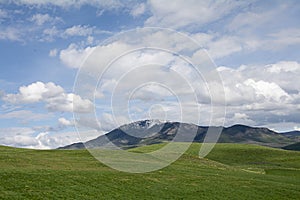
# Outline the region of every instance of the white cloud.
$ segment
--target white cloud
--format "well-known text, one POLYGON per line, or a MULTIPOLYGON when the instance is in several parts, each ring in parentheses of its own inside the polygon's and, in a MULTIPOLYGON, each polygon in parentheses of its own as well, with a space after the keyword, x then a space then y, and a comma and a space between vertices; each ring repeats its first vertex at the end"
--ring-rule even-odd
POLYGON ((231 103, 233 99, 232 97, 236 96, 238 101, 246 103, 247 102, 260 102, 264 100, 270 101, 281 102, 292 102, 293 100, 300 91, 298 84, 294 84, 298 79, 300 75, 300 67, 299 63, 295 62, 287 61, 282 61, 280 62, 263 66, 242 66, 237 69, 228 68, 224 67, 219 67, 218 69, 223 79, 225 86, 230 92, 227 98, 227 102, 231 103))
POLYGON ((4 96, 4 100, 9 102, 12 103, 35 103, 40 101, 44 99, 45 98, 53 97, 60 94, 64 91, 62 87, 58 86, 53 83, 49 82, 50 83, 45 84, 41 82, 37 82, 31 84, 27 86, 21 86, 19 89, 19 93, 17 94, 8 94, 4 96))
POLYGON ((127 117, 123 116, 115 116, 109 113, 104 113, 99 117, 98 121, 102 124, 100 124, 101 129, 105 131, 110 131, 122 125, 129 123, 130 121, 127 117))
MULTIPOLYGON (((108 44, 96 47, 81 69, 81 73, 87 73, 87 79, 78 77, 79 85, 84 87, 84 94, 88 89, 92 94, 94 91, 88 87, 94 88, 92 80, 98 80, 101 71, 108 67, 98 83, 97 93, 101 100, 102 106, 106 105, 110 108, 110 95, 114 92, 113 102, 116 113, 116 118, 121 118, 127 116, 127 108, 128 98, 140 102, 132 108, 137 110, 146 106, 146 109, 151 109, 149 102, 154 103, 161 103, 163 100, 163 108, 152 114, 163 116, 161 111, 167 114, 167 117, 175 121, 180 121, 180 107, 173 103, 179 95, 181 103, 185 110, 185 117, 188 116, 185 120, 197 123, 196 115, 198 104, 191 85, 197 88, 196 94, 200 99, 199 101, 209 102, 210 98, 207 88, 201 77, 193 68, 188 62, 177 56, 164 50, 173 49, 177 52, 191 52, 200 47, 196 44, 191 46, 182 37, 172 33, 166 34, 166 32, 158 30, 142 36, 145 37, 137 37, 134 33, 124 40, 115 41, 108 44), (137 50, 135 48, 152 46, 153 41, 158 42, 163 49, 149 49, 137 50), (148 82, 154 82, 166 86, 165 88, 155 85, 145 85, 140 90, 136 88, 148 82), (136 89, 138 91, 130 97, 131 92, 136 89)), ((69 65, 80 66, 74 62, 75 58, 79 58, 85 54, 89 47, 77 49, 76 45, 68 48, 64 55, 61 50, 61 57, 62 61, 70 60, 69 65)), ((107 128, 116 127, 115 124, 109 123, 109 115, 101 116, 101 128, 107 128)), ((147 116, 142 114, 143 110, 134 119, 149 117, 147 111, 147 116)), ((206 122, 209 121, 209 108, 208 110, 206 122)), ((87 95, 91 100, 95 95, 87 95)), ((215 85, 215 89, 223 85, 215 85)), ((99 113, 107 113, 104 111, 102 112, 100 107, 99 113)), ((142 29, 138 34, 144 34, 142 29)))
POLYGON ((300 42, 300 31, 298 27, 293 24, 294 16, 288 13, 294 13, 290 10, 298 9, 293 1, 287 1, 285 2, 274 2, 273 6, 267 7, 261 6, 258 2, 252 9, 251 7, 247 8, 245 12, 238 12, 229 23, 226 24, 224 28, 229 35, 233 35, 238 38, 241 44, 245 49, 252 50, 260 50, 275 51, 287 48, 293 45, 298 45, 300 42))
POLYGON ((70 44, 68 48, 60 51, 60 58, 63 63, 69 67, 74 68, 79 68, 85 60, 90 53, 96 48, 92 47, 88 47, 84 49, 80 49, 76 44, 70 44))
MULTIPOLYGON (((86 64, 85 72, 89 74, 88 78, 98 80, 99 71, 101 72, 111 61, 115 61, 109 67, 100 81, 97 89, 98 95, 102 102, 110 102, 110 95, 114 88, 116 103, 120 103, 116 109, 122 111, 115 113, 117 117, 121 117, 128 116, 127 107, 127 99, 130 95, 130 91, 135 89, 143 83, 152 80, 157 83, 168 84, 169 88, 174 89, 175 93, 180 95, 187 96, 184 100, 185 109, 190 113, 190 117, 184 120, 195 122, 195 105, 189 101, 192 97, 184 94, 189 94, 189 89, 182 79, 176 78, 172 72, 176 72, 191 83, 197 83, 202 79, 196 76, 185 64, 181 59, 176 59, 176 56, 170 55, 166 52, 146 50, 142 51, 130 51, 142 46, 146 47, 151 46, 153 41, 158 41, 161 46, 166 49, 175 49, 176 52, 196 52, 197 48, 189 46, 185 41, 178 38, 171 34, 166 34, 162 31, 153 31, 152 33, 142 37, 138 37, 134 34, 123 41, 116 41, 102 46, 94 47, 94 51, 86 64), (114 55, 123 55, 118 58, 114 55), (135 67, 140 66, 142 70, 135 67), (148 66, 143 69, 143 65, 148 66), (154 66, 157 64, 162 67, 154 66), (136 37, 137 39, 129 38, 136 37)), ((289 114, 299 112, 300 92, 300 88, 299 84, 295 84, 298 80, 300 76, 299 63, 290 61, 283 61, 263 66, 242 66, 237 69, 223 67, 217 68, 223 79, 229 118, 226 125, 237 123, 245 123, 253 125, 268 125, 279 119, 287 118, 289 114), (267 114, 268 113, 267 119, 261 118, 267 114)), ((229 37, 214 33, 199 33, 189 35, 198 41, 215 57, 220 58, 242 51, 246 48, 251 48, 246 45, 242 45, 239 37, 229 37)), ((146 109, 141 109, 143 105, 141 102, 162 101, 167 96, 171 96, 166 91, 162 90, 158 87, 145 87, 132 96, 134 100, 141 101, 131 108, 144 113, 146 109)), ((210 108, 210 98, 205 82, 197 84, 198 91, 196 91, 203 116, 209 116, 211 111, 210 108)), ((88 50, 93 47, 81 48, 75 45, 68 48, 64 55, 61 53, 61 60, 69 60, 69 65, 80 66, 73 61, 81 56, 86 58, 88 50)), ((222 88, 221 84, 210 84, 216 94, 222 88)), ((177 108, 163 104, 163 110, 170 110, 175 113, 177 108)), ((292 119, 289 117, 290 123, 297 123, 297 118, 292 119)), ((193 55, 201 60, 201 55, 194 53, 193 55)), ((208 119, 201 121, 204 125, 209 123, 208 119)), ((177 115, 169 116, 173 119, 178 119, 177 115)), ((220 117, 219 121, 221 121, 221 112, 215 114, 220 117)), ((109 116, 100 119, 109 121, 109 116)), ((82 83, 90 82, 84 79, 82 83)), ((142 30, 139 34, 143 34, 142 30)))
POLYGON ((226 124, 231 124, 229 125, 236 124, 244 124, 252 126, 250 125, 256 125, 256 122, 251 119, 250 118, 247 114, 243 113, 235 112, 237 113, 231 113, 231 116, 228 116, 226 120, 226 124))
POLYGON ((290 96, 281 88, 275 83, 273 82, 266 82, 261 80, 257 81, 255 81, 252 79, 248 79, 243 83, 247 86, 250 86, 254 88, 255 93, 258 100, 261 96, 262 97, 262 101, 269 100, 267 101, 271 101, 282 102, 283 103, 288 101, 290 98, 290 96))
POLYGON ((237 40, 239 39, 232 37, 226 37, 226 36, 214 40, 207 44, 208 51, 212 57, 216 59, 231 55, 232 54, 242 51, 242 46, 240 41, 237 40))
POLYGON ((94 32, 95 28, 96 27, 90 27, 86 25, 82 26, 83 25, 77 25, 66 29, 64 32, 65 35, 70 36, 86 36, 90 35, 94 32))
POLYGON ((273 65, 268 66, 267 71, 273 73, 278 74, 284 72, 282 73, 288 72, 297 73, 295 72, 300 72, 300 64, 296 62, 290 62, 282 61, 275 64, 271 64, 273 65))
POLYGON ((48 14, 37 14, 33 15, 30 19, 30 21, 34 22, 36 25, 40 26, 45 24, 46 22, 53 23, 53 22, 61 20, 62 19, 57 18, 59 17, 54 18, 52 17, 48 14))
MULTIPOLYGON (((4 24, 0 29, 0 40, 5 40, 16 41, 26 43, 33 40, 46 41, 50 41, 54 39, 58 35, 60 31, 56 28, 55 24, 58 22, 62 22, 62 19, 58 17, 52 17, 48 14, 35 14, 29 18, 25 15, 23 11, 17 11, 19 10, 14 11, 10 10, 7 14, 11 21, 8 25, 4 24), (29 21, 34 22, 28 24, 28 20, 29 21), (41 27, 46 27, 44 29, 41 27)), ((2 21, 0 16, 0 22, 2 21)))
POLYGON ((0 128, 1 137, 6 137, 12 135, 21 135, 19 134, 26 135, 30 135, 34 133, 34 130, 30 128, 26 127, 11 127, 9 128, 0 128))
POLYGON ((71 93, 67 94, 63 93, 60 95, 55 97, 48 100, 45 100, 47 109, 51 111, 56 111, 73 112, 84 113, 91 112, 93 109, 93 105, 91 101, 87 99, 83 99, 78 95, 71 93))
POLYGON ((256 40, 244 39, 238 36, 235 36, 232 34, 229 35, 216 33, 196 33, 194 34, 190 34, 190 37, 197 41, 201 47, 202 47, 207 50, 210 56, 214 59, 218 59, 226 57, 228 57, 237 53, 245 51, 251 51, 256 48, 261 47, 261 44, 256 40))
MULTIPOLYGON (((60 28, 56 28, 58 27, 54 25, 50 26, 49 26, 42 31, 42 36, 40 37, 40 41, 52 41, 57 38, 60 38, 67 39, 71 37, 86 37, 86 42, 83 41, 79 44, 83 45, 84 44, 90 45, 97 41, 93 38, 97 35, 106 34, 113 34, 109 31, 101 30, 96 28, 95 26, 91 27, 88 25, 75 25, 64 29, 60 28)), ((75 45, 76 47, 75 43, 70 45, 75 45)))
MULTIPOLYGON (((14 127, 10 128, 0 128, 0 144, 2 145, 18 147, 24 148, 45 149, 51 149, 67 145, 76 142, 80 142, 81 140, 77 132, 71 132, 57 133, 53 134, 46 132, 36 133, 33 129, 25 127, 14 127)), ((88 134, 92 136, 90 137, 87 136, 88 139, 92 139, 96 135, 88 134)))
POLYGON ((51 57, 55 57, 57 55, 58 51, 56 48, 55 49, 51 49, 49 53, 50 58, 51 57))
POLYGON ((131 10, 130 14, 135 17, 142 15, 145 11, 146 9, 146 7, 144 3, 140 3, 142 4, 137 5, 131 10))
POLYGON ((75 123, 71 121, 64 118, 59 118, 58 121, 60 125, 67 126, 73 126, 74 124, 75 123))
MULTIPOLYGON (((153 30, 151 33, 150 29, 144 32, 142 31, 138 33, 141 34, 137 36, 133 34, 127 38, 127 41, 115 41, 109 44, 100 46, 91 46, 83 47, 74 43, 70 44, 68 48, 60 51, 60 60, 66 65, 73 68, 79 68, 83 63, 87 57, 93 50, 97 49, 97 58, 98 64, 106 63, 109 64, 109 61, 113 60, 110 54, 114 55, 118 54, 115 52, 120 52, 119 56, 120 55, 125 52, 142 46, 146 47, 150 45, 151 47, 154 43, 158 43, 152 41, 159 41, 159 44, 156 44, 163 49, 175 51, 179 52, 188 51, 194 51, 202 47, 207 50, 211 57, 214 59, 225 57, 243 51, 245 48, 240 39, 236 37, 222 36, 218 34, 199 33, 193 34, 188 34, 191 40, 196 40, 199 44, 195 43, 191 45, 190 41, 188 43, 186 38, 179 36, 179 34, 167 32, 163 30, 153 30), (138 36, 142 39, 137 39, 138 36)), ((162 58, 160 62, 164 61, 162 58)), ((86 42, 89 44, 90 42, 86 42)))
MULTIPOLYGON (((116 56, 120 56, 125 53, 131 50, 135 50, 137 48, 151 46, 153 45, 153 41, 163 49, 169 50, 171 49, 176 52, 187 51, 192 51, 200 47, 195 44, 191 46, 187 41, 187 39, 179 34, 172 32, 167 32, 163 30, 156 30, 146 29, 137 32, 130 35, 125 40, 127 41, 114 41, 108 44, 103 45, 94 47, 90 46, 86 47, 85 48, 81 46, 74 43, 70 44, 68 48, 60 51, 60 58, 63 63, 70 67, 78 68, 92 51, 95 50, 98 52, 94 53, 94 58, 89 58, 89 60, 94 59, 94 63, 89 63, 95 65, 94 68, 99 67, 99 63, 103 68, 110 63, 116 56)), ((160 58, 159 63, 164 62, 164 58, 160 58)), ((134 63, 132 60, 128 59, 129 62, 134 63)), ((149 59, 151 59, 151 55, 149 55, 149 59)))
POLYGON ((289 29, 285 29, 278 31, 279 32, 268 34, 274 39, 271 39, 272 43, 270 48, 275 47, 278 49, 278 48, 282 48, 282 46, 287 47, 285 46, 294 45, 299 45, 300 43, 300 28, 287 28, 289 29))
POLYGON ((18 41, 22 41, 21 32, 16 28, 11 27, 8 27, 1 29, 0 32, 0 40, 5 40, 18 41))
POLYGON ((106 0, 102 1, 94 0, 82 0, 78 1, 68 0, 60 1, 62 0, 13 0, 10 2, 14 2, 18 4, 30 5, 41 6, 48 6, 50 5, 59 6, 63 8, 73 7, 77 7, 78 8, 84 5, 89 5, 94 6, 100 8, 111 9, 115 9, 120 7, 124 5, 118 0, 106 0))
POLYGON ((47 28, 43 30, 43 38, 40 40, 44 41, 42 40, 48 41, 52 41, 55 37, 60 36, 61 32, 61 31, 56 28, 56 26, 52 26, 51 28, 47 28))
POLYGON ((86 40, 86 42, 89 46, 90 45, 94 43, 94 40, 95 38, 91 36, 88 36, 86 40))
POLYGON ((299 123, 299 118, 298 114, 300 109, 298 105, 299 101, 300 87, 296 83, 300 74, 299 62, 282 61, 280 62, 263 66, 242 66, 237 69, 223 67, 219 67, 218 69, 223 79, 225 89, 227 108, 227 125, 231 125, 237 123, 244 123, 249 125, 273 127, 277 130, 280 130, 280 124, 284 125, 285 128, 290 127, 289 130, 295 125, 299 123), (235 113, 240 113, 245 115, 246 119, 239 119, 241 115, 237 116, 235 113))
MULTIPOLYGON (((228 105, 227 112, 226 126, 239 123, 255 126, 267 126, 273 129, 280 130, 288 130, 300 124, 299 117, 300 106, 293 99, 300 96, 300 86, 293 84, 298 81, 300 71, 298 62, 283 61, 278 63, 262 66, 242 66, 237 69, 222 67, 218 68, 224 80, 228 105), (296 76, 290 76, 291 73, 296 76)), ((34 129, 26 128, 15 128, 13 129, 0 129, 1 134, 0 143, 6 145, 10 145, 31 148, 54 148, 81 140, 75 133, 52 134, 47 132, 36 134, 34 129)), ((39 83, 27 86, 24 86, 13 100, 15 101, 20 100, 26 102, 36 102, 45 101, 46 105, 51 106, 57 110, 71 110, 70 103, 66 93, 58 86, 54 84, 43 84, 39 83), (48 101, 43 100, 45 96, 48 101)), ((76 121, 80 127, 89 127, 93 130, 93 134, 82 135, 81 138, 87 140, 99 135, 104 131, 108 131, 132 120, 125 114, 126 110, 123 112, 115 112, 115 116, 107 112, 102 112, 99 116, 100 126, 95 119, 86 118, 82 118, 76 121)), ((146 118, 150 116, 148 111, 155 116, 159 116, 164 117, 167 112, 167 120, 178 121, 180 114, 178 107, 174 102, 164 102, 159 99, 160 104, 155 104, 154 107, 149 104, 135 104, 132 108, 135 113, 145 113, 139 117, 146 118)), ((162 97, 169 94, 156 85, 151 84, 139 90, 135 99, 141 99, 138 95, 145 96, 155 93, 153 96, 158 96, 162 97)), ((190 118, 185 118, 186 122, 200 123, 202 125, 208 124, 209 120, 205 117, 201 118, 200 122, 195 121, 195 105, 188 106, 188 100, 184 106, 185 112, 189 113, 190 118)), ((141 62, 149 59, 152 61, 159 60, 163 57, 166 58, 165 54, 151 54, 153 55, 140 54, 141 62)), ((209 116, 211 111, 209 103, 200 104, 200 116, 209 116)), ((66 126, 72 126, 74 122, 65 118, 58 118, 59 125, 66 126)), ((15 113, 13 112, 3 118, 11 118, 19 115, 26 115, 26 112, 15 113)), ((222 117, 217 108, 216 116, 222 117)), ((150 70, 144 74, 151 76, 150 70)), ((182 73, 186 73, 179 68, 178 71, 182 73)), ((141 73, 141 79, 146 78, 141 73)), ((119 64, 125 62, 121 59, 119 64)), ((80 102, 84 101, 78 96, 80 102)), ((131 116, 134 121, 136 116, 131 116)), ((132 59, 135 62, 139 61, 132 59)))
POLYGON ((170 2, 165 6, 162 6, 161 1, 157 0, 150 0, 147 4, 153 15, 145 22, 146 25, 151 26, 158 26, 176 28, 182 28, 190 26, 193 27, 198 26, 198 27, 217 20, 227 15, 232 11, 237 8, 241 6, 250 3, 235 1, 226 1, 228 0, 221 1, 217 1, 209 0, 205 1, 191 0, 181 1, 177 0, 170 2))
POLYGON ((18 111, 13 111, 5 113, 0 114, 0 119, 19 119, 23 121, 21 122, 26 122, 34 120, 35 121, 37 121, 45 119, 48 119, 53 116, 50 114, 33 113, 32 111, 28 110, 16 110, 18 111))
POLYGON ((24 147, 33 148, 38 146, 38 141, 37 141, 33 138, 29 136, 21 135, 16 135, 12 137, 1 138, 0 141, 3 145, 9 146, 20 147, 24 147))
POLYGON ((256 29, 266 23, 273 19, 273 18, 276 13, 274 10, 268 10, 270 11, 262 12, 250 12, 252 11, 238 13, 228 25, 228 29, 234 31, 242 31, 242 32, 246 31, 250 31, 250 29, 256 29))
MULTIPOLYGON (((231 125, 237 123, 246 124, 256 126, 270 126, 274 127, 274 123, 280 123, 287 119, 290 125, 299 123, 299 119, 297 116, 300 110, 299 102, 300 98, 300 88, 298 84, 293 84, 299 81, 298 80, 300 73, 297 62, 283 61, 263 66, 242 66, 237 69, 222 67, 218 68, 223 80, 225 90, 227 109, 227 114, 226 125, 231 125), (277 72, 280 71, 280 76, 277 72)), ((149 84, 137 90, 131 98, 135 100, 141 100, 143 103, 136 102, 129 112, 140 113, 145 113, 151 106, 151 101, 158 103, 163 106, 163 110, 170 110, 174 113, 178 111, 178 106, 171 107, 163 103, 164 96, 172 96, 157 85, 149 84)), ((134 85, 139 86, 139 79, 146 81, 147 77, 151 77, 155 73, 157 80, 161 80, 160 75, 156 69, 154 73, 150 70, 145 70, 143 74, 138 72, 139 76, 134 76, 123 79, 124 82, 113 81, 109 79, 102 86, 105 92, 110 92, 116 85, 120 90, 116 90, 117 94, 124 94, 121 96, 113 96, 118 100, 127 102, 126 97, 126 92, 119 91, 130 89, 134 89, 134 85)), ((185 118, 186 121, 196 123, 195 120, 195 105, 191 104, 191 110, 188 104, 190 102, 184 100, 184 107, 185 111, 190 113, 190 118, 185 118)), ((204 101, 200 106, 200 112, 202 116, 209 116, 211 111, 209 101, 204 101)), ((116 117, 121 117, 128 116, 126 105, 117 104, 122 107, 115 107, 117 111, 122 110, 125 112, 116 112, 116 117)), ((184 82, 173 79, 174 83, 177 87, 175 91, 178 95, 188 88, 182 87, 184 82)), ((114 70, 120 69, 113 75, 116 75, 123 70, 122 63, 128 63, 121 59, 114 64, 119 67, 114 70)), ((185 74, 188 70, 184 70, 177 69, 179 73, 188 77, 191 82, 193 77, 187 75, 190 73, 185 74)), ((144 63, 146 59, 140 54, 140 61, 127 58, 135 63, 144 63)), ((178 116, 168 115, 168 120, 178 120, 178 116)), ((146 118, 150 116, 138 115, 132 119, 146 118)), ((173 78, 168 72, 168 76, 163 76, 165 81, 173 78)), ((205 90, 201 90, 199 96, 207 96, 205 90)), ((152 56, 153 61, 159 61, 161 58, 152 56)), ((202 120, 200 124, 208 124, 209 120, 202 120)), ((168 58, 164 55, 164 61, 168 62, 168 58)), ((216 86, 216 91, 222 86, 216 86)), ((220 112, 215 115, 221 116, 220 112)), ((100 118, 102 123, 105 120, 100 118)), ((176 66, 176 61, 172 64, 176 66)), ((186 100, 191 100, 188 96, 186 100)), ((108 121, 110 114, 106 118, 108 121)), ((112 124, 107 122, 104 124, 112 124)), ((205 88, 201 85, 200 88, 205 88)))
POLYGON ((14 104, 28 104, 33 103, 44 102, 48 110, 53 111, 76 112, 90 112, 93 108, 93 103, 86 99, 83 99, 79 96, 75 94, 71 93, 65 93, 64 89, 60 86, 56 85, 52 82, 46 83, 41 82, 37 82, 31 84, 27 86, 23 86, 19 88, 19 93, 15 94, 7 94, 2 97, 4 101, 14 104))

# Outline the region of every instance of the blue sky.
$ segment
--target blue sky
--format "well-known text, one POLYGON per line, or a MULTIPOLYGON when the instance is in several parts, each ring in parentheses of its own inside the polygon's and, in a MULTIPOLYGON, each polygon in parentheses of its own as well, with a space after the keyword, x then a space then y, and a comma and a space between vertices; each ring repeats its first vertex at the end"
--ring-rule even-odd
MULTIPOLYGON (((187 79, 199 90, 196 95, 198 99, 196 107, 200 109, 201 116, 208 116, 210 106, 207 100, 208 96, 202 82, 198 83, 192 73, 187 73, 191 66, 172 55, 157 51, 140 51, 126 55, 115 62, 99 82, 92 98, 73 89, 77 74, 83 61, 91 54, 100 59, 91 64, 97 66, 107 60, 109 48, 115 48, 114 52, 133 49, 132 41, 139 41, 139 46, 151 46, 154 40, 163 45, 168 44, 173 51, 183 52, 188 42, 179 40, 177 36, 157 28, 137 38, 124 34, 117 38, 116 34, 137 28, 150 27, 165 28, 183 33, 196 42, 209 54, 223 82, 222 87, 225 93, 227 107, 226 118, 222 119, 221 105, 216 105, 221 112, 216 114, 216 121, 227 126, 238 123, 254 126, 264 126, 279 131, 300 130, 300 88, 299 84, 300 68, 300 5, 297 0, 277 1, 235 1, 231 0, 217 1, 173 1, 162 3, 156 0, 142 1, 89 1, 85 0, 75 1, 4 0, 0 2, 0 144, 13 146, 33 148, 54 148, 82 140, 87 140, 104 133, 121 124, 150 117, 176 121, 182 120, 176 96, 185 97, 183 105, 189 105, 192 97, 182 91, 187 91, 182 81, 187 79), (137 89, 135 84, 141 84, 140 80, 149 80, 152 76, 165 80, 159 84, 149 84, 137 89), (156 63, 161 67, 151 66, 147 68, 131 69, 129 65, 156 63), (74 124, 87 127, 87 134, 77 134, 74 124), (115 110, 111 109, 111 102, 114 87, 119 101, 113 101, 116 105, 115 110), (182 72, 183 79, 174 74, 174 78, 169 78, 168 70, 182 72), (174 94, 161 86, 168 82, 174 94), (88 117, 96 110, 97 121, 88 117), (138 70, 127 76, 122 76, 130 70, 138 70), (123 77, 126 84, 118 82, 123 77), (128 105, 128 110, 124 110, 124 105, 128 105), (125 103, 121 102, 122 97, 125 103)), ((210 124, 205 118, 193 119, 195 108, 184 107, 189 115, 184 121, 204 125, 210 124)), ((94 73, 87 70, 86 73, 94 73)))

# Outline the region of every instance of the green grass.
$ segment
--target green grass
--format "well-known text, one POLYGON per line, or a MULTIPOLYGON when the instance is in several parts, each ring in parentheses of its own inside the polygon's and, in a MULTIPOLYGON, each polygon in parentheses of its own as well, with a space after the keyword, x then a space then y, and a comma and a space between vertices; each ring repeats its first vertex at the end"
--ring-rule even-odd
MULTIPOLYGON (((0 147, 0 199, 299 199, 300 193, 300 152, 282 150, 252 145, 230 144, 218 144, 206 158, 199 160, 198 155, 200 144, 193 144, 189 150, 178 160, 166 168, 153 172, 141 174, 131 174, 110 169, 96 160, 85 150, 48 150, 44 151, 20 149, 5 147, 0 147)), ((129 150, 137 152, 150 152, 165 144, 158 144, 129 150)))

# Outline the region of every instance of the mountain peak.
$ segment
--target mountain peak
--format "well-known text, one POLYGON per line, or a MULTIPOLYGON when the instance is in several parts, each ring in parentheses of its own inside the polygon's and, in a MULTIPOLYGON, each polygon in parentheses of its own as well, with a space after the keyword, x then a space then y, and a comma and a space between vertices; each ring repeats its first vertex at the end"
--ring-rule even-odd
MULTIPOLYGON (((66 149, 82 148, 83 145, 87 148, 107 148, 116 147, 125 149, 139 146, 172 141, 176 135, 179 128, 187 135, 181 135, 179 139, 177 138, 176 142, 190 142, 189 135, 192 133, 196 133, 194 140, 194 142, 203 142, 209 127, 200 126, 193 124, 177 122, 173 122, 156 119, 146 119, 123 125, 111 131, 92 140, 85 142, 84 145, 72 144, 61 148, 66 149)), ((224 128, 218 141, 220 143, 241 143, 258 144, 266 146, 278 147, 282 147, 296 142, 300 142, 300 136, 297 135, 292 137, 288 134, 284 134, 278 133, 263 127, 252 127, 240 124, 237 124, 230 127, 224 128)))

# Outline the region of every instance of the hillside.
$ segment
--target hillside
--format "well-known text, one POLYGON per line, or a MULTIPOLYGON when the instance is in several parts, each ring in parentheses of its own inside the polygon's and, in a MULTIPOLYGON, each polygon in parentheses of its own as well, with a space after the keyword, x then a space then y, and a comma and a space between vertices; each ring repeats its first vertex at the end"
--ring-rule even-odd
MULTIPOLYGON (((192 132, 197 133, 194 139, 194 142, 202 142, 206 134, 208 127, 185 123, 173 122, 161 122, 157 120, 144 120, 124 125, 94 139, 86 142, 73 144, 62 147, 59 149, 69 149, 98 148, 112 148, 116 146, 123 149, 133 148, 135 147, 172 141, 179 128, 188 136, 192 132)), ((229 127, 223 127, 221 135, 217 143, 234 143, 257 144, 265 146, 278 147, 283 147, 300 141, 300 135, 296 135, 290 136, 290 134, 283 134, 272 131, 266 128, 251 127, 243 125, 236 125, 229 127)), ((189 141, 185 136, 176 139, 177 142, 185 142, 189 141)))
POLYGON ((300 151, 300 142, 299 142, 289 145, 283 147, 283 149, 289 150, 300 151))
POLYGON ((296 139, 300 137, 300 131, 288 131, 290 132, 286 132, 280 133, 286 137, 293 139, 296 139))
MULTIPOLYGON (((289 151, 245 144, 217 144, 211 153, 204 159, 199 159, 198 154, 201 144, 195 143, 181 158, 169 166, 161 170, 143 174, 131 174, 117 171, 107 167, 96 160, 85 150, 35 150, 0 147, 0 199, 129 199, 273 199, 298 199, 300 195, 300 152, 289 151)), ((159 148, 164 144, 157 144, 132 149, 129 151, 138 152, 148 152, 159 148)))

